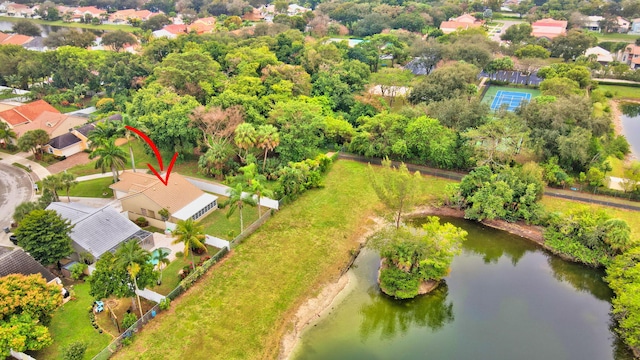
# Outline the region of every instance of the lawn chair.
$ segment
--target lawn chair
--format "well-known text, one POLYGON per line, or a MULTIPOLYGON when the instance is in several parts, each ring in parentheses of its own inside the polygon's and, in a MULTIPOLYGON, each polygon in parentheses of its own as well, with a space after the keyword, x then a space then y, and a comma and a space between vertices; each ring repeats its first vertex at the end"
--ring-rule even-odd
POLYGON ((100 312, 104 311, 104 305, 103 301, 95 301, 94 309, 96 313, 100 313, 100 312))

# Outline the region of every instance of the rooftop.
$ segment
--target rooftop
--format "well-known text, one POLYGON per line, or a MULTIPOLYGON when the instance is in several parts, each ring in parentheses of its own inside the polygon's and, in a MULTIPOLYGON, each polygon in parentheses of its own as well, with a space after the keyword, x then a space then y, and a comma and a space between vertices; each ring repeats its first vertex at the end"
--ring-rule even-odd
POLYGON ((39 274, 49 282, 54 281, 52 280, 58 278, 32 257, 21 249, 17 248, 7 252, 7 248, 2 247, 0 253, 0 277, 12 274, 21 274, 26 275, 39 274))

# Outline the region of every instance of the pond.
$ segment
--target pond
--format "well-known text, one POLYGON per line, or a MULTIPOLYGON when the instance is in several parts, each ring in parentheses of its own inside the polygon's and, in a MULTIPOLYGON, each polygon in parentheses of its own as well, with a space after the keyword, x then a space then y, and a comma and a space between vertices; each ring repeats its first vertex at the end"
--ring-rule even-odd
POLYGON ((640 103, 622 103, 620 107, 622 114, 621 119, 623 128, 623 132, 628 141, 631 146, 632 153, 640 160, 640 103))
POLYGON ((575 359, 624 360, 633 358, 611 328, 610 309, 611 292, 602 278, 603 272, 564 261, 547 253, 528 240, 461 219, 442 218, 464 228, 469 234, 462 253, 454 259, 449 277, 434 292, 409 301, 396 301, 380 293, 376 280, 379 258, 374 251, 364 250, 356 261, 352 273, 350 291, 328 316, 304 333, 292 358, 297 359, 518 359, 575 359))
MULTIPOLYGON (((46 25, 40 24, 35 24, 42 29, 41 36, 47 37, 49 33, 54 31, 58 31, 65 28, 69 28, 71 27, 59 26, 46 25)), ((12 31, 12 27, 16 23, 8 21, 0 21, 0 31, 5 32, 12 31)), ((100 30, 78 28, 73 28, 82 31, 89 31, 93 32, 97 35, 104 33, 100 30)))

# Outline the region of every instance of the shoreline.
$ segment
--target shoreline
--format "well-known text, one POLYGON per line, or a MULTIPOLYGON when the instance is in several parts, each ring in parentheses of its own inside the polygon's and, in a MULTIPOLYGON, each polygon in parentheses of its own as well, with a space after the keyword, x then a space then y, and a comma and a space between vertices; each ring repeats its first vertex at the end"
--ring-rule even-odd
MULTIPOLYGON (((615 135, 621 135, 626 137, 624 133, 624 127, 621 120, 622 112, 619 107, 619 104, 622 102, 636 103, 640 104, 640 101, 634 100, 628 99, 630 100, 610 100, 610 102, 612 113, 612 122, 614 127, 614 131, 615 135)), ((627 163, 638 160, 640 156, 640 154, 634 154, 632 148, 630 148, 630 153, 625 157, 624 161, 627 163)))
MULTIPOLYGON (((280 351, 278 359, 290 359, 300 344, 300 340, 306 331, 316 325, 328 315, 330 314, 334 307, 342 301, 355 287, 357 281, 346 268, 344 274, 335 281, 326 284, 317 296, 306 300, 296 311, 292 329, 286 333, 280 342, 280 351)), ((548 251, 552 252, 544 243, 541 227, 519 223, 511 223, 501 220, 486 220, 481 222, 484 225, 516 235, 532 241, 548 251)), ((464 211, 446 207, 423 206, 417 208, 413 211, 404 215, 403 218, 412 218, 424 216, 446 216, 464 219, 464 211)), ((374 218, 375 225, 358 239, 359 243, 364 244, 365 240, 387 223, 381 218, 374 218)), ((570 258, 553 253, 567 261, 576 261, 570 258)), ((354 262, 349 262, 348 267, 354 262)))

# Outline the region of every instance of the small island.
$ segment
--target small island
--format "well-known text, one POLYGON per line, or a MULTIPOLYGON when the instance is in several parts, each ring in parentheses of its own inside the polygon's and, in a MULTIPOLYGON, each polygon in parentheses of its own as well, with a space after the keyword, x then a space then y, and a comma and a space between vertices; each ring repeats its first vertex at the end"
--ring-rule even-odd
POLYGON ((370 241, 369 246, 379 251, 381 258, 381 265, 378 275, 378 282, 382 292, 397 299, 409 299, 436 289, 442 278, 449 273, 450 265, 455 255, 460 254, 462 242, 466 239, 467 232, 449 223, 441 224, 438 217, 433 216, 421 227, 402 226, 384 229, 374 235, 370 241))

